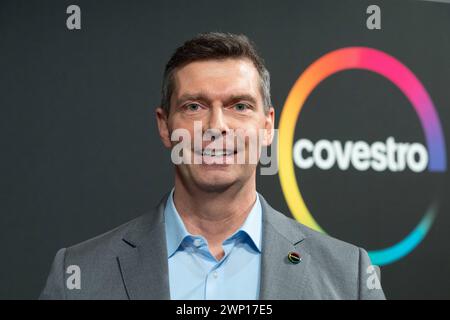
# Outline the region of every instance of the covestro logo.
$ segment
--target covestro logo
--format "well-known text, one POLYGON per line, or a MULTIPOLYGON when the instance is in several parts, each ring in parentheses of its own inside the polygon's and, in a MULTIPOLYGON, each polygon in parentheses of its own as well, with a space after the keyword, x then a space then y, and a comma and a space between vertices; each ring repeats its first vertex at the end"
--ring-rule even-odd
MULTIPOLYGON (((409 170, 413 172, 445 172, 447 163, 444 137, 438 115, 429 94, 411 70, 389 54, 376 49, 365 47, 347 47, 327 53, 308 67, 294 84, 286 100, 279 122, 279 176, 284 196, 292 214, 300 222, 318 231, 325 232, 311 214, 302 196, 295 174, 295 166, 301 169, 308 169, 314 166, 323 170, 354 170, 361 171, 370 170, 395 172, 409 170), (311 93, 323 80, 336 73, 352 69, 359 69, 377 73, 392 82, 407 98, 416 112, 425 136, 426 146, 416 142, 396 141, 394 136, 388 136, 385 141, 377 141, 370 144, 364 141, 341 141, 329 139, 314 141, 304 138, 294 141, 295 126, 301 119, 299 115, 306 100, 311 93)), ((423 239, 430 229, 437 211, 435 202, 433 202, 414 229, 403 239, 387 248, 373 250, 369 252, 373 264, 384 265, 397 261, 412 251, 423 239)))
POLYGON ((322 170, 326 170, 337 167, 341 170, 347 170, 350 168, 360 171, 365 171, 371 169, 377 171, 390 171, 394 172, 403 171, 408 169, 414 172, 421 172, 426 169, 428 162, 428 154, 425 146, 419 143, 402 143, 396 142, 394 137, 389 137, 384 141, 377 141, 371 144, 364 141, 347 141, 343 143, 337 140, 331 141, 324 139, 320 140, 315 143, 308 139, 300 139, 294 144, 293 151, 294 163, 301 169, 308 169, 315 166, 322 170))

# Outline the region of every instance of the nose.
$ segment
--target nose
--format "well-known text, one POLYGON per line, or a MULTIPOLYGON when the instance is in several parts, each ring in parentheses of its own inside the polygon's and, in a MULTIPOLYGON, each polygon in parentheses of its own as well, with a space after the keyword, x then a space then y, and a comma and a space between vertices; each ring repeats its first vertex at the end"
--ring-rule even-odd
POLYGON ((213 136, 222 135, 226 135, 229 130, 227 123, 222 107, 216 106, 215 106, 210 109, 210 114, 207 129, 207 131, 213 134, 213 136))

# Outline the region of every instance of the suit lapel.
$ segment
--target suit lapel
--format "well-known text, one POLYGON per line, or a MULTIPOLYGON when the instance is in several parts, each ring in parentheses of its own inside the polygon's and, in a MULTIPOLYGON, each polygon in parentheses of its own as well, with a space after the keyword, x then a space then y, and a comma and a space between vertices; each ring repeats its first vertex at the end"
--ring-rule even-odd
POLYGON ((168 269, 168 264, 163 213, 168 194, 166 195, 157 207, 151 212, 146 214, 139 218, 130 226, 129 230, 122 239, 122 249, 117 258, 122 277, 126 290, 129 299, 170 299, 170 295, 168 269))
POLYGON ((263 211, 263 226, 262 249, 261 272, 260 295, 260 300, 275 299, 300 299, 307 295, 303 286, 304 281, 310 264, 310 255, 303 250, 305 237, 298 227, 297 229, 285 216, 271 208, 260 194, 261 203, 263 211), (296 264, 291 263, 287 257, 290 251, 298 252, 302 259, 300 263, 296 264))

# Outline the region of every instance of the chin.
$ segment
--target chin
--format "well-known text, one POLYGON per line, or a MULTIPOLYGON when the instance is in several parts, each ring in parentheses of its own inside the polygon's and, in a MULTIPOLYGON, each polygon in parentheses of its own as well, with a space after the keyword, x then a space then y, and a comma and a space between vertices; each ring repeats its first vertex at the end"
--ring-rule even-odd
POLYGON ((215 173, 210 172, 204 174, 200 173, 198 174, 202 176, 199 176, 193 179, 198 188, 204 191, 209 192, 222 192, 226 190, 237 182, 236 178, 229 175, 224 174, 223 172, 215 173))

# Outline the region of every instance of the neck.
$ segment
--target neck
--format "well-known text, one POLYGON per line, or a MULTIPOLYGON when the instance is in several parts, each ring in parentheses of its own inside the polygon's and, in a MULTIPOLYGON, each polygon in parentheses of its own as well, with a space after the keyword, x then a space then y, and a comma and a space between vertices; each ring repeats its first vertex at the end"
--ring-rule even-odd
POLYGON ((218 192, 213 192, 202 190, 192 185, 186 186, 176 173, 175 181, 174 203, 185 225, 188 232, 194 235, 201 235, 207 239, 210 251, 219 259, 223 256, 222 242, 234 233, 243 224, 256 200, 256 190, 255 177, 251 178, 247 183, 232 185, 224 191, 218 192))

